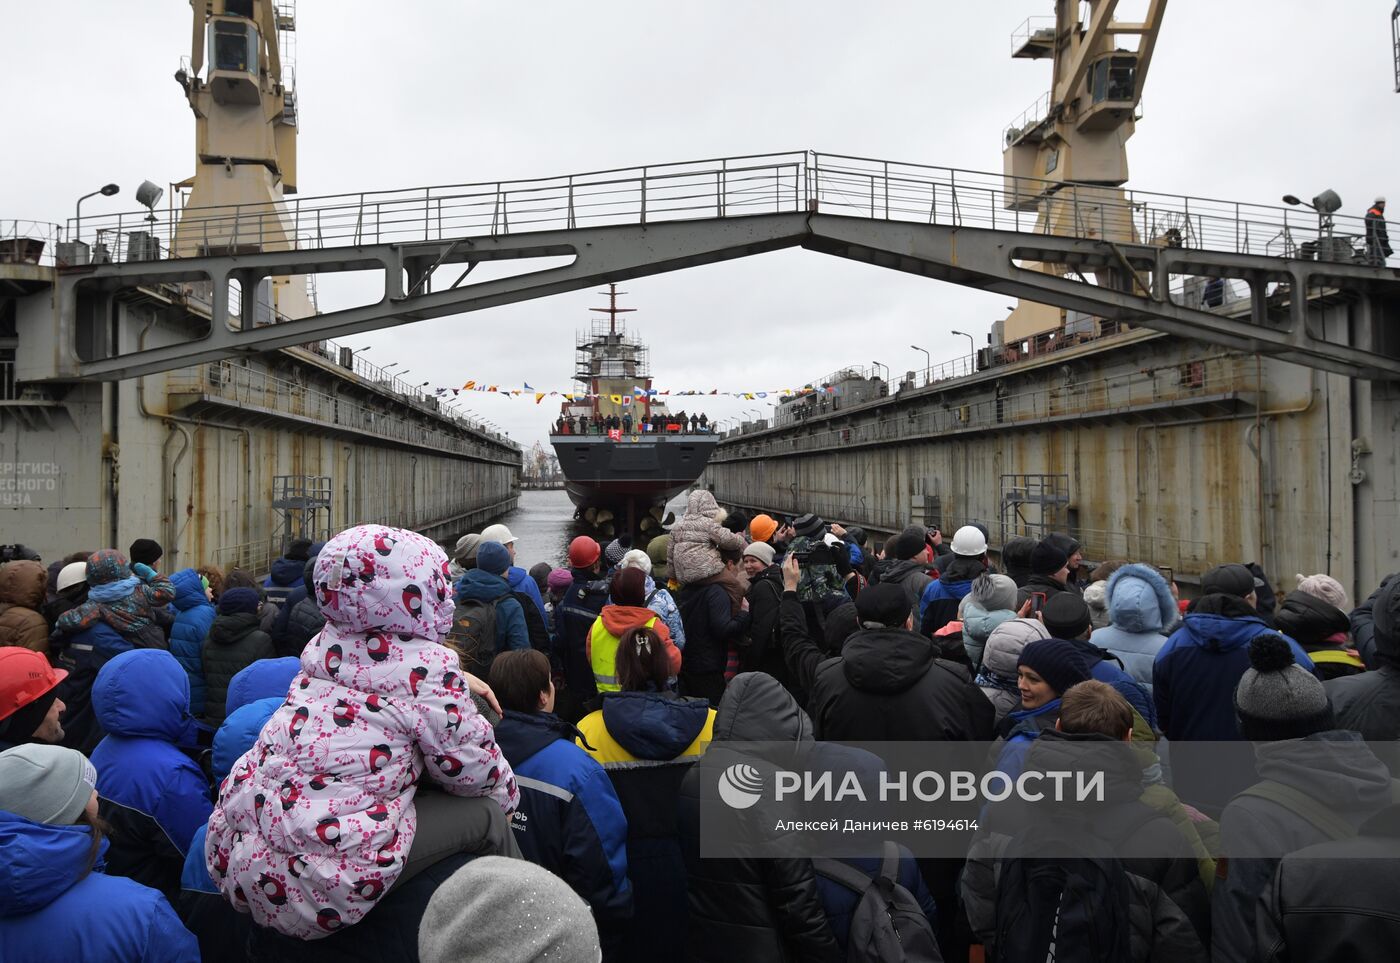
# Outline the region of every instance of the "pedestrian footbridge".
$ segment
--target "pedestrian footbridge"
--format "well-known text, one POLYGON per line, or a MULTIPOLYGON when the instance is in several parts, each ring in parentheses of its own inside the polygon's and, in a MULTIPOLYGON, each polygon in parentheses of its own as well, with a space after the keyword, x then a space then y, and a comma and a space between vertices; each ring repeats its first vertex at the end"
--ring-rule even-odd
POLYGON ((103 238, 101 264, 55 265, 52 307, 58 340, 51 370, 27 370, 24 377, 117 379, 480 309, 770 251, 797 247, 1121 321, 1361 378, 1400 378, 1400 344, 1391 332, 1400 317, 1400 271, 1365 262, 1363 220, 1339 216, 1325 221, 1294 208, 1012 178, 1000 175, 800 150, 533 179, 287 199, 283 204, 143 212, 83 220, 83 234, 103 238), (146 348, 101 335, 107 301, 127 291, 204 292, 210 322, 184 341, 146 348), (371 304, 298 318, 260 317, 254 298, 236 296, 270 278, 369 270, 383 272, 383 298, 371 304), (1227 308, 1205 308, 1200 292, 1206 277, 1242 279, 1252 294, 1227 308), (472 270, 489 261, 516 261, 512 276, 478 280, 472 270), (1060 234, 1049 233, 1036 205, 1053 205, 1060 234), (1327 320, 1319 306, 1347 304, 1345 324, 1327 320))

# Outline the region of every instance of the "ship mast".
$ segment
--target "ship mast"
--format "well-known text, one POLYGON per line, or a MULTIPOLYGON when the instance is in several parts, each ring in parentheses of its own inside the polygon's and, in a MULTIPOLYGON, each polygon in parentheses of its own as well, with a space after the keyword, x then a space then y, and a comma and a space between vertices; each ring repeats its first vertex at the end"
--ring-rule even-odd
POLYGON ((610 319, 610 336, 617 336, 617 315, 624 313, 636 312, 636 308, 621 308, 616 304, 619 293, 626 294, 626 292, 618 292, 616 283, 610 283, 608 294, 610 298, 610 306, 606 308, 595 308, 590 310, 602 313, 608 314, 610 319))

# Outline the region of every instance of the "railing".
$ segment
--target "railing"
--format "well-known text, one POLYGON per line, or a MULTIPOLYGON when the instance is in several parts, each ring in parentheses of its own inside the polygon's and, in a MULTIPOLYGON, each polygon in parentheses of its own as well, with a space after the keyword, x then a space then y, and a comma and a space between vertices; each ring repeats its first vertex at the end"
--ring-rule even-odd
POLYGON ((55 264, 56 246, 62 235, 62 228, 56 223, 28 220, 0 219, 0 264, 29 264, 51 266, 55 264))
POLYGON ((1011 33, 1010 44, 1011 54, 1015 54, 1034 38, 1053 42, 1057 22, 1054 16, 1030 16, 1016 28, 1011 33))
MULTIPOLYGON (((898 443, 971 431, 1000 430, 1062 417, 1085 417, 1152 404, 1185 403, 1206 398, 1258 392, 1257 372, 1246 357, 1222 355, 1185 364, 1077 382, 1059 382, 1001 396, 991 395, 942 408, 898 414, 893 412, 849 427, 832 427, 806 434, 792 434, 789 425, 769 435, 733 440, 715 452, 710 461, 716 463, 819 452, 864 445, 898 443)), ((842 410, 845 416, 859 412, 859 408, 842 410)))
MULTIPOLYGON (((533 179, 291 199, 283 203, 197 208, 157 213, 153 233, 165 237, 167 249, 197 249, 214 253, 245 248, 314 250, 351 245, 440 241, 573 228, 810 211, 869 218, 1028 233, 1037 230, 1037 212, 1018 210, 1014 200, 1050 192, 1082 238, 1119 239, 1134 235, 1142 243, 1245 254, 1277 254, 1352 261, 1351 245, 1316 244, 1320 230, 1316 217, 1290 208, 1197 197, 1117 189, 807 151, 706 160, 533 179), (1295 232, 1311 240, 1294 243, 1295 232)), ((147 211, 87 218, 86 225, 112 239, 118 261, 129 231, 150 229, 147 211)), ((1334 232, 1346 238, 1365 237, 1363 217, 1335 216, 1334 232)))
POLYGON ((1017 142, 1025 133, 1039 125, 1045 120, 1049 113, 1051 93, 1047 91, 1038 98, 1005 128, 1004 142, 1008 147, 1017 142))
POLYGON ((427 425, 414 420, 375 410, 344 396, 338 396, 231 361, 225 360, 180 370, 167 378, 167 391, 172 394, 195 393, 244 406, 253 406, 346 429, 378 438, 496 462, 509 461, 509 456, 476 440, 473 436, 427 425))

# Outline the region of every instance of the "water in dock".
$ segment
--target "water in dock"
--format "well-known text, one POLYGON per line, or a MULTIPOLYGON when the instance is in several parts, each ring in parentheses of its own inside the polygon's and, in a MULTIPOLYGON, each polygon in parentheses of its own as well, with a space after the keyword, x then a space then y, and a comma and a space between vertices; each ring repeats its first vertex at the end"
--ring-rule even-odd
MULTIPOLYGON (((516 537, 516 564, 527 569, 543 560, 556 567, 567 566, 567 550, 570 541, 579 534, 592 534, 588 527, 574 519, 575 507, 564 490, 521 491, 517 509, 501 519, 516 537)), ((683 512, 688 493, 683 493, 667 504, 667 509, 679 517, 683 512)))

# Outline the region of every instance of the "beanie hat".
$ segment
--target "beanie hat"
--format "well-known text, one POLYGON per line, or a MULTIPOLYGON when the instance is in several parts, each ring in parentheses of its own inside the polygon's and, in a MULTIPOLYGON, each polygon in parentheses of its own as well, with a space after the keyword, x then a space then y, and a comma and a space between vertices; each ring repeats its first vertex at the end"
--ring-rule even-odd
POLYGON ((646 574, 636 568, 622 568, 614 575, 610 583, 610 597, 615 604, 638 607, 645 606, 646 594, 645 586, 646 574))
POLYGON ((498 856, 484 856, 472 860, 437 887, 424 912, 418 931, 418 954, 423 963, 449 963, 469 959, 491 960, 495 963, 534 963, 540 961, 591 963, 601 958, 598 931, 589 907, 560 877, 528 861, 498 856))
POLYGON ((224 615, 239 613, 256 613, 260 607, 261 599, 257 590, 252 588, 239 587, 226 590, 219 598, 217 609, 219 614, 224 615))
POLYGON ((614 539, 607 546, 604 552, 609 567, 614 567, 618 565, 625 554, 627 550, 618 539, 614 539))
POLYGON ((926 532, 922 526, 912 525, 905 528, 896 536, 886 543, 886 555, 898 560, 911 560, 923 552, 926 547, 926 532))
POLYGON ((1048 539, 1044 539, 1036 544, 1030 555, 1030 572, 1035 575, 1053 575, 1066 567, 1069 557, 1067 553, 1048 539))
POLYGON ((1310 672, 1297 665, 1293 650, 1281 635, 1266 632, 1252 639, 1249 646, 1251 667, 1245 671, 1235 689, 1234 700, 1241 736, 1248 741, 1272 741, 1299 738, 1334 728, 1332 707, 1323 684, 1310 672))
POLYGON ((551 570, 547 580, 547 586, 550 591, 561 591, 565 590, 572 584, 573 578, 572 574, 568 569, 562 568, 551 570))
POLYGON ((1255 591, 1255 579, 1247 567, 1237 562, 1214 567, 1207 571, 1202 578, 1202 595, 1222 594, 1243 598, 1255 591))
POLYGON ((1058 592, 1045 602, 1042 613, 1042 618, 1047 629, 1053 638, 1069 640, 1077 639, 1087 630, 1091 628, 1092 620, 1090 609, 1082 597, 1074 592, 1058 592))
POLYGON ((795 535, 801 537, 814 537, 820 532, 825 523, 818 515, 807 513, 796 518, 793 523, 795 535))
POLYGON ((163 550, 159 543, 152 539, 146 538, 138 538, 130 545, 129 552, 130 561, 134 564, 139 563, 153 566, 163 555, 163 550))
POLYGON ((778 527, 777 522, 767 514, 761 514, 754 517, 751 521, 749 527, 750 534, 755 542, 767 542, 772 538, 778 527))
POLYGON ((1092 626, 1096 628, 1105 626, 1109 623, 1108 602, 1107 592, 1108 584, 1107 580, 1093 581, 1084 588, 1083 599, 1089 610, 1092 626))
POLYGON ((459 563, 470 558, 474 558, 477 549, 482 540, 482 535, 475 533, 469 533, 460 537, 455 545, 452 558, 459 563))
POLYGON ((509 552, 502 543, 491 541, 484 541, 478 546, 476 559, 478 568, 490 574, 500 576, 505 574, 510 565, 510 557, 509 552))
POLYGON ((55 590, 61 592, 72 586, 86 583, 86 562, 74 562, 65 566, 59 571, 55 585, 55 590))
POLYGON ((1002 565, 1017 584, 1022 585, 1030 573, 1031 556, 1037 542, 1028 536, 1016 536, 1004 543, 1001 554, 1002 565))
POLYGON ((115 549, 102 549, 90 556, 86 564, 86 582, 93 587, 130 578, 132 574, 127 558, 115 549))
POLYGON ((30 744, 15 747, 0 753, 0 808, 37 823, 68 825, 75 823, 89 801, 96 786, 97 775, 93 765, 78 750, 46 744, 30 744))
POLYGON ((305 561, 309 559, 311 554, 311 540, 303 537, 298 537, 291 540, 285 555, 286 559, 297 561, 305 561))
POLYGON ((652 561, 647 552, 639 549, 631 549, 624 554, 619 564, 619 568, 635 568, 642 571, 644 575, 650 575, 652 571, 652 561))
POLYGON ((653 539, 647 546, 647 553, 652 562, 652 574, 659 581, 665 581, 669 573, 667 558, 668 549, 671 543, 671 535, 663 534, 653 539))
POLYGON ((987 612, 1003 610, 1014 610, 1017 593, 1017 587, 1013 579, 1006 575, 991 573, 984 573, 973 580, 969 597, 987 612))
POLYGON ((775 552, 773 546, 761 541, 756 541, 746 547, 743 552, 743 556, 756 558, 766 566, 772 565, 775 556, 775 552))
POLYGON ((846 540, 855 546, 863 548, 868 541, 868 533, 862 528, 858 526, 851 526, 845 529, 846 540))
POLYGON ((601 550, 596 540, 586 536, 578 536, 569 544, 568 555, 569 562, 572 567, 583 569, 591 567, 600 558, 601 550))
POLYGON ((1298 590, 1320 599, 1345 612, 1351 607, 1345 590, 1341 583, 1331 576, 1324 574, 1318 574, 1310 576, 1298 575, 1298 590))
POLYGON ((856 610, 862 624, 876 623, 888 627, 898 627, 904 625, 912 610, 912 603, 907 592, 902 585, 883 582, 863 589, 858 595, 856 601, 856 610))
POLYGON ((1069 641, 1052 638, 1032 642, 1025 646, 1017 662, 1017 667, 1024 666, 1032 670, 1048 683, 1057 694, 1062 696, 1070 687, 1091 677, 1090 669, 1078 647, 1069 641))

